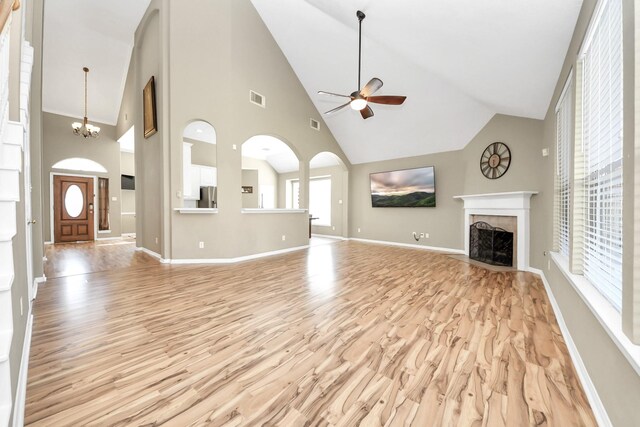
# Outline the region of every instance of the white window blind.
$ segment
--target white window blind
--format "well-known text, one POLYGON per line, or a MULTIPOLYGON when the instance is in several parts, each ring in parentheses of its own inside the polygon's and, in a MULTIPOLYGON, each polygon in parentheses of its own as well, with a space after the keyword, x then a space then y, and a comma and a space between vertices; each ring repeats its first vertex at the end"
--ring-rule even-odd
POLYGON ((593 24, 591 36, 581 59, 583 72, 582 99, 582 144, 584 160, 585 217, 583 273, 585 277, 620 311, 622 292, 622 176, 623 158, 622 143, 623 121, 622 42, 622 15, 621 0, 608 0, 593 24))
POLYGON ((312 178, 309 183, 309 214, 318 219, 314 223, 314 225, 331 226, 331 180, 328 176, 327 178, 312 178))
POLYGON ((556 109, 556 145, 557 149, 556 162, 556 207, 558 211, 556 218, 556 230, 559 254, 569 257, 570 204, 571 191, 570 186, 571 147, 573 136, 572 128, 573 124, 572 117, 572 75, 570 75, 561 96, 556 109))

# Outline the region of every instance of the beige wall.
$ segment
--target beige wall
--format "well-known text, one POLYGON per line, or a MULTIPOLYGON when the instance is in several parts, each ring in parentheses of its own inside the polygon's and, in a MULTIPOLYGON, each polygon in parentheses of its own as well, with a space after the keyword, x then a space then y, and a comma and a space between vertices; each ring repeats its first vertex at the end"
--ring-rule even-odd
POLYGON ((279 175, 273 167, 266 161, 252 158, 242 157, 243 181, 242 185, 252 185, 250 184, 245 184, 245 170, 257 170, 257 184, 254 188, 255 200, 246 194, 243 194, 242 203, 242 208, 260 207, 260 195, 262 186, 272 186, 274 193, 274 199, 273 203, 276 208, 284 208, 284 206, 280 206, 277 204, 279 191, 278 188, 278 181, 279 175), (250 207, 247 203, 251 203, 250 207))
POLYGON ((241 186, 247 186, 252 187, 253 191, 250 193, 242 193, 242 207, 245 208, 253 208, 251 209, 259 208, 259 170, 255 169, 243 169, 241 177, 241 186))
POLYGON ((134 125, 135 115, 134 89, 135 89, 134 57, 132 52, 127 73, 123 95, 116 125, 116 140, 120 138, 125 133, 134 125))
POLYGON ((216 144, 212 144, 188 138, 184 138, 184 141, 192 144, 191 151, 192 160, 192 164, 215 167, 217 166, 216 144))
MULTIPOLYGON (((95 238, 119 237, 121 233, 120 224, 120 152, 119 145, 115 139, 115 127, 103 124, 97 124, 102 128, 98 139, 86 139, 72 134, 71 123, 79 119, 44 112, 43 119, 43 175, 42 173, 44 236, 47 241, 52 240, 50 219, 51 205, 50 191, 51 185, 51 172, 58 174, 72 174, 91 176, 104 177, 109 179, 110 210, 110 232, 96 234, 95 238), (102 164, 108 173, 83 172, 79 171, 52 170, 52 166, 59 161, 75 157, 86 158, 102 164), (117 200, 111 200, 114 196, 117 200)), ((96 222, 98 209, 96 209, 96 222)))
MULTIPOLYGON (((185 4, 168 2, 171 24, 170 41, 171 63, 169 67, 171 77, 170 136, 171 183, 170 188, 171 208, 182 207, 183 201, 176 196, 182 185, 182 132, 186 124, 198 118, 215 126, 217 137, 218 197, 219 214, 210 215, 185 215, 171 211, 171 249, 166 258, 229 258, 305 245, 308 241, 308 214, 241 214, 242 195, 239 189, 242 179, 241 144, 252 136, 264 134, 278 137, 290 145, 296 154, 305 164, 318 152, 330 150, 349 163, 325 125, 319 133, 309 127, 309 117, 323 121, 290 66, 249 0, 224 0, 218 1, 194 0, 185 4), (255 90, 267 98, 267 109, 250 104, 249 90, 255 90), (198 249, 199 240, 205 243, 205 249, 198 249), (255 66, 257 59, 261 66, 255 66)), ((305 170, 300 173, 306 181, 309 171, 305 170)))
MULTIPOLYGON (((452 249, 463 249, 464 223, 462 202, 452 198, 457 195, 529 190, 537 191, 541 189, 538 181, 539 165, 543 161, 540 150, 542 134, 542 121, 503 115, 495 115, 463 150, 373 163, 353 165, 350 175, 350 237, 396 242, 452 249), (436 208, 372 208, 371 203, 369 173, 413 168, 423 166, 435 166, 436 208), (504 142, 510 149, 513 157, 510 167, 504 176, 496 180, 487 179, 480 173, 479 162, 482 153, 487 146, 496 141, 504 142), (413 237, 413 232, 428 233, 430 237, 416 242, 413 237)), ((538 210, 534 207, 532 211, 532 222, 538 217, 538 210)))
MULTIPOLYGON (((134 72, 133 87, 125 88, 125 92, 132 91, 123 97, 124 109, 133 111, 133 119, 135 127, 136 191, 136 229, 137 245, 159 254, 164 254, 168 232, 165 227, 164 221, 168 214, 164 212, 166 199, 165 194, 168 190, 166 176, 167 164, 166 152, 168 143, 165 139, 167 125, 165 89, 167 85, 165 78, 164 65, 166 58, 166 41, 162 30, 167 19, 166 12, 166 1, 152 0, 149 7, 136 32, 133 56, 133 68, 134 72), (142 95, 143 89, 153 75, 155 79, 157 119, 158 132, 146 139, 144 137, 142 95)), ((182 151, 181 135, 176 139, 182 151)))

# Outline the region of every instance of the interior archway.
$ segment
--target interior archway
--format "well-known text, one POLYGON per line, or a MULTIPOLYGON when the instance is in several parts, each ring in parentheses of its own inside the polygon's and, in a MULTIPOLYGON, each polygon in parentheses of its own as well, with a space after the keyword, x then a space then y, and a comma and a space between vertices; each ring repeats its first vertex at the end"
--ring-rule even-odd
POLYGON ((215 129, 210 123, 202 120, 193 120, 183 129, 183 193, 184 207, 201 208, 217 208, 217 137, 215 129))
POLYGON ((298 209, 300 205, 299 200, 299 159, 289 145, 281 139, 267 135, 256 135, 244 142, 242 146, 242 208, 282 209, 298 209))
POLYGON ((312 223, 312 234, 328 236, 345 236, 347 231, 348 217, 348 169, 339 156, 331 152, 320 152, 313 157, 309 163, 309 213, 312 223))
POLYGON ((107 173, 107 169, 102 165, 95 161, 85 158, 73 157, 75 158, 70 158, 64 159, 55 163, 52 167, 52 169, 57 169, 62 170, 84 172, 107 173))

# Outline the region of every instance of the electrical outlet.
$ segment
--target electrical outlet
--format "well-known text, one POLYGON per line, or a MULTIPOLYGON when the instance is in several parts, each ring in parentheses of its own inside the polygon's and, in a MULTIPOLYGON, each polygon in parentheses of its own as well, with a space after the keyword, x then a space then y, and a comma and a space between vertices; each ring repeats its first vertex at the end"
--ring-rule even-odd
POLYGON ((424 237, 427 238, 431 237, 430 236, 429 233, 424 233, 424 237))
POLYGON ((332 230, 335 231, 336 227, 335 229, 335 226, 332 226, 332 230))
POLYGON ((338 204, 343 204, 343 201, 340 199, 338 202, 338 204))
POLYGON ((182 196, 182 192, 181 191, 177 191, 176 193, 176 197, 179 198, 183 197, 182 196))
POLYGON ((357 228, 357 232, 360 233, 361 232, 361 228, 357 228))
POLYGON ((112 201, 116 202, 118 200, 116 196, 112 196, 112 201))
POLYGON ((286 241, 286 235, 282 235, 282 241, 286 241))
POLYGON ((235 144, 233 144, 232 147, 233 150, 237 150, 237 145, 235 144))
POLYGON ((157 237, 155 237, 155 243, 158 244, 159 242, 159 238, 157 237))
POLYGON ((21 297, 20 300, 20 315, 23 316, 23 297, 21 297))
POLYGON ((204 248, 204 243, 205 242, 201 241, 199 243, 199 248, 202 249, 204 248))

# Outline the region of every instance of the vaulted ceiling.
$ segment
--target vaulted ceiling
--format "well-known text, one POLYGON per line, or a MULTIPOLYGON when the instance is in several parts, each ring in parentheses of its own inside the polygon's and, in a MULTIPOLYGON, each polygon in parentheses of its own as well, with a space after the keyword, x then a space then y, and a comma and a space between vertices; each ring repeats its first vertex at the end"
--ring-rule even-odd
POLYGON ((459 0, 455 1, 415 0, 392 1, 376 0, 337 1, 333 0, 251 0, 287 58, 311 99, 321 113, 344 103, 343 99, 317 95, 318 90, 349 94, 357 89, 357 50, 358 42, 356 10, 364 11, 362 74, 363 83, 376 76, 385 83, 378 95, 407 95, 407 100, 401 107, 372 105, 375 117, 363 121, 359 113, 348 108, 325 118, 326 123, 352 163, 358 163, 462 149, 496 113, 541 119, 545 116, 583 0, 459 0))
POLYGON ((151 0, 54 0, 45 2, 43 61, 43 111, 81 118, 84 114, 84 75, 82 68, 86 66, 90 69, 88 77, 88 115, 90 122, 97 122, 115 125, 121 102, 131 54, 134 42, 134 33, 151 0))
MULTIPOLYGON (((358 42, 356 10, 364 10, 362 74, 363 83, 376 76, 385 82, 378 94, 407 95, 403 106, 372 105, 376 116, 364 121, 357 112, 347 108, 336 114, 323 118, 352 164, 462 149, 496 113, 542 119, 545 115, 583 0, 460 0, 454 1, 416 0, 349 0, 251 0, 320 113, 342 104, 342 99, 317 95, 319 90, 348 94, 357 89, 357 50, 358 42)), ((136 28, 151 0, 56 0, 45 2, 43 110, 78 117, 83 115, 83 66, 89 66, 89 121, 116 124, 136 28)))

